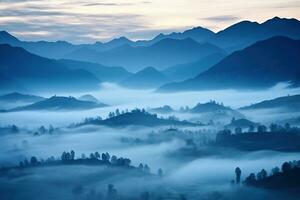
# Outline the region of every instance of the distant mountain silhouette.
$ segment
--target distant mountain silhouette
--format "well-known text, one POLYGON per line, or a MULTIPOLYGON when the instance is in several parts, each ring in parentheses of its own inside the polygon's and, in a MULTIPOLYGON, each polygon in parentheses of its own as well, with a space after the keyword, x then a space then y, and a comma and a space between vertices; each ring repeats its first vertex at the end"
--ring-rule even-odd
POLYGON ((73 97, 68 97, 52 96, 51 98, 41 101, 25 106, 16 108, 9 110, 10 112, 21 111, 25 111, 46 110, 53 111, 66 110, 83 110, 90 109, 108 106, 105 104, 101 103, 97 103, 89 101, 82 101, 77 99, 73 97))
MULTIPOLYGON (((48 92, 52 90, 70 91, 83 90, 89 90, 98 88, 99 80, 95 76, 88 72, 84 70, 71 70, 66 67, 55 60, 44 58, 30 53, 21 48, 17 47, 13 47, 9 45, 5 44, 0 44, 0 68, 1 74, 6 77, 14 83, 15 82, 21 85, 29 90, 37 90, 46 89, 48 92)), ((10 87, 8 84, 6 87, 10 87)))
MULTIPOLYGON (((93 52, 101 52, 108 51, 121 46, 126 45, 133 47, 141 47, 150 46, 165 39, 170 39, 183 40, 189 38, 191 38, 197 42, 202 43, 208 42, 220 47, 229 52, 242 49, 258 41, 267 39, 274 36, 285 36, 294 39, 300 39, 300 22, 296 19, 288 19, 276 17, 260 24, 256 22, 244 21, 235 24, 217 33, 215 33, 207 29, 200 27, 196 27, 183 32, 167 34, 160 34, 150 40, 140 40, 135 42, 123 37, 113 39, 107 42, 96 42, 93 44, 81 44, 77 45, 69 43, 65 41, 50 42, 44 41, 33 42, 21 41, 15 37, 4 31, 0 32, 0 43, 4 44, 9 44, 13 46, 18 46, 23 48, 30 52, 44 57, 60 59, 62 58, 70 58, 69 54, 74 51, 81 51, 72 54, 82 55, 77 58, 85 58, 84 61, 89 61, 87 54, 93 52), (69 55, 68 57, 64 55, 69 55)), ((96 59, 90 61, 96 61, 96 59)))
POLYGON ((191 123, 187 121, 180 121, 176 119, 172 118, 162 119, 164 118, 158 118, 156 114, 151 114, 142 110, 136 109, 136 110, 108 118, 103 120, 98 118, 94 119, 89 119, 82 123, 76 125, 76 126, 93 125, 101 125, 114 127, 135 126, 151 126, 149 127, 158 126, 173 126, 171 125, 180 126, 197 126, 201 124, 197 124, 191 123))
POLYGON ((197 27, 190 29, 183 32, 174 32, 169 34, 165 34, 161 33, 151 40, 145 41, 138 41, 133 44, 133 45, 138 46, 146 46, 151 45, 164 39, 172 39, 181 40, 185 39, 190 38, 196 41, 197 42, 202 43, 214 35, 214 34, 215 33, 208 29, 200 27, 197 27))
POLYGON ((272 19, 268 20, 265 22, 260 24, 256 22, 244 21, 240 22, 229 27, 217 33, 208 40, 209 42, 218 46, 230 52, 242 49, 258 41, 267 39, 276 36, 284 36, 289 37, 293 39, 300 39, 300 22, 296 19, 288 19, 276 17, 272 19))
POLYGON ((120 82, 120 81, 125 79, 132 75, 132 74, 123 68, 121 67, 115 67, 105 66, 100 64, 87 62, 80 61, 68 60, 63 59, 57 61, 70 69, 74 70, 76 69, 80 69, 88 71, 95 75, 98 79, 104 82, 120 82))
POLYGON ((36 102, 41 101, 46 99, 43 97, 33 95, 23 94, 16 92, 12 92, 14 93, 11 93, 0 96, 0 102, 6 102, 10 103, 19 102, 36 102))
POLYGON ((179 83, 172 83, 161 87, 160 91, 194 90, 209 89, 226 89, 230 88, 241 89, 247 88, 248 89, 252 89, 267 88, 273 86, 277 83, 290 81, 293 83, 299 82, 300 76, 300 59, 299 55, 300 49, 300 40, 295 40, 288 38, 279 36, 255 43, 241 51, 238 51, 228 56, 211 68, 197 76, 196 78, 187 80, 179 83))
POLYGON ((121 66, 125 67, 128 71, 138 71, 142 69, 146 66, 153 66, 159 70, 161 70, 173 65, 178 64, 191 62, 196 61, 209 55, 215 53, 223 53, 223 50, 213 45, 207 43, 203 44, 200 44, 193 40, 189 38, 182 40, 168 39, 164 39, 150 46, 137 47, 133 47, 129 45, 124 45, 110 50, 105 52, 99 52, 91 50, 90 49, 91 53, 84 54, 84 50, 78 50, 66 55, 66 58, 77 60, 83 60, 93 62, 97 62, 105 65, 114 66, 121 66))
POLYGON ((88 101, 92 102, 99 103, 99 100, 93 96, 89 94, 85 95, 83 95, 78 98, 78 100, 84 101, 88 101))
POLYGON ((176 82, 179 81, 183 81, 187 79, 193 78, 197 75, 207 70, 211 67, 216 64, 220 61, 225 57, 225 53, 215 53, 217 54, 212 54, 205 57, 195 62, 183 64, 176 65, 169 67, 166 69, 162 71, 167 77, 176 82))
POLYGON ((132 75, 126 79, 120 82, 120 85, 123 86, 130 88, 143 89, 157 88, 158 87, 170 81, 166 76, 152 67, 148 67, 132 75))
POLYGON ((153 108, 149 109, 149 112, 153 113, 166 114, 171 113, 176 111, 172 108, 172 107, 168 105, 165 105, 161 107, 153 108))
POLYGON ((276 108, 283 109, 289 111, 298 112, 300 109, 300 95, 293 95, 291 96, 286 96, 264 101, 250 105, 251 106, 242 107, 241 110, 264 109, 272 109, 276 108))

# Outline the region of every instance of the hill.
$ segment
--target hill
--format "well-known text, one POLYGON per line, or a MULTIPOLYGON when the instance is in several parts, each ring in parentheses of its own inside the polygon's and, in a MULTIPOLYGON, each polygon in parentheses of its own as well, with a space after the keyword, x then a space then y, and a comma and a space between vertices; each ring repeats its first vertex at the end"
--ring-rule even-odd
POLYGON ((298 112, 300 109, 300 95, 294 95, 290 96, 286 96, 264 101, 250 105, 251 106, 242 107, 241 110, 245 110, 262 109, 285 109, 283 110, 298 112))
POLYGON ((115 48, 105 52, 98 52, 94 51, 87 54, 82 54, 85 52, 81 49, 80 49, 69 54, 65 57, 74 60, 83 60, 91 62, 96 62, 111 66, 121 66, 125 67, 128 71, 138 71, 147 66, 152 66, 159 70, 161 70, 173 65, 178 64, 192 62, 198 60, 207 56, 214 53, 222 53, 223 51, 219 48, 213 45, 207 43, 203 44, 200 44, 193 40, 189 38, 181 40, 169 39, 164 39, 152 45, 148 46, 137 47, 133 47, 129 45, 124 45, 120 47, 115 48))
POLYGON ((124 86, 129 88, 144 89, 156 88, 170 81, 166 76, 152 67, 148 67, 144 69, 128 77, 128 78, 124 80, 119 83, 122 86, 124 86))
POLYGON ((300 59, 299 55, 300 49, 300 40, 295 40, 284 37, 274 37, 272 38, 258 42, 240 51, 238 51, 228 56, 218 63, 206 71, 202 73, 195 78, 178 83, 174 83, 168 84, 160 88, 160 91, 194 90, 217 89, 227 89, 231 88, 238 89, 260 89, 272 87, 277 83, 290 81, 294 83, 300 80, 300 59))
POLYGON ((36 103, 31 104, 26 106, 14 108, 15 109, 8 110, 8 112, 23 111, 47 110, 59 111, 60 110, 83 110, 90 109, 108 106, 105 104, 101 103, 97 103, 89 101, 85 101, 79 100, 73 97, 64 97, 54 96, 50 98, 36 103))
POLYGON ((153 108, 149 109, 149 112, 162 114, 166 114, 171 113, 176 111, 172 108, 172 107, 168 105, 165 105, 161 107, 153 108))
MULTIPOLYGON (((55 60, 44 58, 30 53, 21 48, 17 47, 13 47, 9 45, 5 44, 0 44, 0 66, 1 74, 11 80, 13 81, 8 82, 13 84, 17 83, 21 85, 29 90, 35 90, 35 91, 47 89, 48 92, 52 90, 68 91, 83 90, 89 90, 98 88, 99 80, 95 76, 88 72, 84 70, 71 70, 66 67, 55 60)), ((11 85, 7 85, 6 87, 11 87, 11 85)))
POLYGON ((254 127, 254 128, 258 126, 259 124, 246 119, 236 119, 238 120, 233 119, 230 124, 229 124, 224 127, 229 128, 249 128, 250 126, 254 127))
POLYGON ((103 120, 98 118, 94 119, 87 119, 82 123, 77 124, 76 126, 93 125, 101 125, 114 127, 135 126, 145 126, 149 127, 158 126, 197 126, 201 124, 199 124, 191 123, 187 121, 180 121, 176 119, 171 117, 164 119, 165 118, 160 118, 155 114, 151 114, 142 110, 136 109, 129 112, 128 112, 121 114, 112 116, 109 118, 103 120))

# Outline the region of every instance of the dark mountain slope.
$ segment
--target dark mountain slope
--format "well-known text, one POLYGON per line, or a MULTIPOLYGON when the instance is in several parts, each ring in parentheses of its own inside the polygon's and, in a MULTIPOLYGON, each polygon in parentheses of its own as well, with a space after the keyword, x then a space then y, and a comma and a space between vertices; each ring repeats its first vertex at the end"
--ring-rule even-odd
POLYGON ((252 105, 241 108, 241 110, 245 110, 260 109, 268 109, 277 108, 286 109, 292 111, 296 111, 294 112, 300 111, 300 95, 292 95, 294 96, 290 96, 280 97, 275 99, 263 101, 252 105))
POLYGON ((173 90, 173 91, 182 90, 220 89, 226 89, 230 88, 241 89, 252 89, 267 88, 273 86, 277 83, 287 81, 291 81, 295 83, 299 82, 300 74, 300 59, 299 55, 300 49, 300 40, 295 40, 284 37, 274 37, 264 41, 258 42, 243 50, 233 53, 225 58, 217 64, 193 79, 190 79, 180 83, 175 83, 166 85, 159 89, 162 91, 173 90))
POLYGON ((88 72, 83 70, 71 70, 66 67, 55 60, 44 58, 30 53, 21 48, 17 47, 13 47, 9 45, 5 44, 0 44, 0 66, 1 74, 6 77, 12 80, 26 88, 30 90, 36 90, 47 89, 48 92, 54 89, 67 91, 84 90, 89 90, 98 88, 99 80, 95 76, 88 72))

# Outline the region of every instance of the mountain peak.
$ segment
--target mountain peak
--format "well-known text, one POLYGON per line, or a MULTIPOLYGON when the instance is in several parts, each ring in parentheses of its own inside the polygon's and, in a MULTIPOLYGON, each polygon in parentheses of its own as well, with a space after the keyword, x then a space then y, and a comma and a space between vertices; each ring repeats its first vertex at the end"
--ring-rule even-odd
POLYGON ((20 42, 17 38, 10 34, 6 31, 0 31, 0 43, 7 43, 11 44, 12 43, 16 43, 20 42))

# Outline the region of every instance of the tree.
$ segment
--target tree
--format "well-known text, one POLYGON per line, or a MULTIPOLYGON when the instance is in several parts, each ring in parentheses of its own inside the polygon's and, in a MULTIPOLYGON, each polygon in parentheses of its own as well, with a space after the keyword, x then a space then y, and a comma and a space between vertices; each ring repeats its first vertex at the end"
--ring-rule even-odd
POLYGON ((279 167, 276 167, 272 169, 272 175, 274 175, 280 172, 280 171, 279 167))
POLYGON ((111 158, 111 163, 113 164, 117 164, 117 158, 114 154, 111 158))
POLYGON ((19 130, 17 126, 16 125, 12 125, 11 130, 12 133, 19 133, 19 130))
POLYGON ((74 160, 75 158, 75 153, 72 149, 71 151, 71 160, 74 160))
POLYGON ((261 178, 264 179, 267 177, 267 171, 264 169, 262 169, 260 173, 261 173, 261 178))
POLYGON ((37 166, 38 161, 36 157, 34 156, 32 156, 30 160, 31 165, 35 166, 36 164, 37 166))
POLYGON ((250 185, 254 183, 256 180, 255 174, 253 173, 252 173, 245 179, 245 183, 250 185))
POLYGON ((150 173, 150 169, 148 165, 146 163, 144 166, 144 172, 149 173, 150 173))
POLYGON ((144 166, 143 165, 141 162, 138 167, 139 170, 142 171, 143 171, 144 166))
POLYGON ((51 134, 54 132, 54 127, 51 125, 49 125, 48 133, 51 134))
POLYGON ((235 134, 241 134, 242 132, 242 128, 238 127, 236 127, 235 130, 235 134))
POLYGON ((108 185, 107 198, 108 199, 116 199, 117 195, 117 191, 114 187, 114 185, 110 184, 108 185))
POLYGON ((292 168, 291 164, 287 162, 284 162, 282 165, 281 169, 283 173, 285 173, 291 170, 292 168))
POLYGON ((91 159, 96 159, 96 157, 92 152, 89 157, 91 159))
POLYGON ((94 154, 97 159, 100 159, 100 155, 99 152, 95 152, 95 154, 94 154))
POLYGON ((117 108, 115 112, 117 117, 118 115, 119 117, 120 113, 119 108, 118 110, 117 108))
POLYGON ((270 125, 270 131, 272 132, 276 132, 278 129, 278 125, 273 123, 270 125))
POLYGON ((291 127, 289 123, 286 123, 284 127, 286 131, 288 131, 292 128, 291 127))
POLYGON ((267 131, 267 127, 264 125, 259 125, 257 128, 257 132, 262 133, 266 132, 267 131))
POLYGON ((45 127, 43 126, 41 126, 38 130, 39 133, 41 134, 45 134, 47 131, 45 127))
POLYGON ((106 162, 108 161, 108 157, 107 156, 105 153, 102 153, 102 157, 101 155, 103 161, 106 162))
POLYGON ((241 175, 241 170, 238 166, 235 170, 236 178, 236 183, 239 184, 240 183, 241 175))
POLYGON ((255 127, 252 125, 250 125, 248 131, 249 132, 254 132, 255 127))

